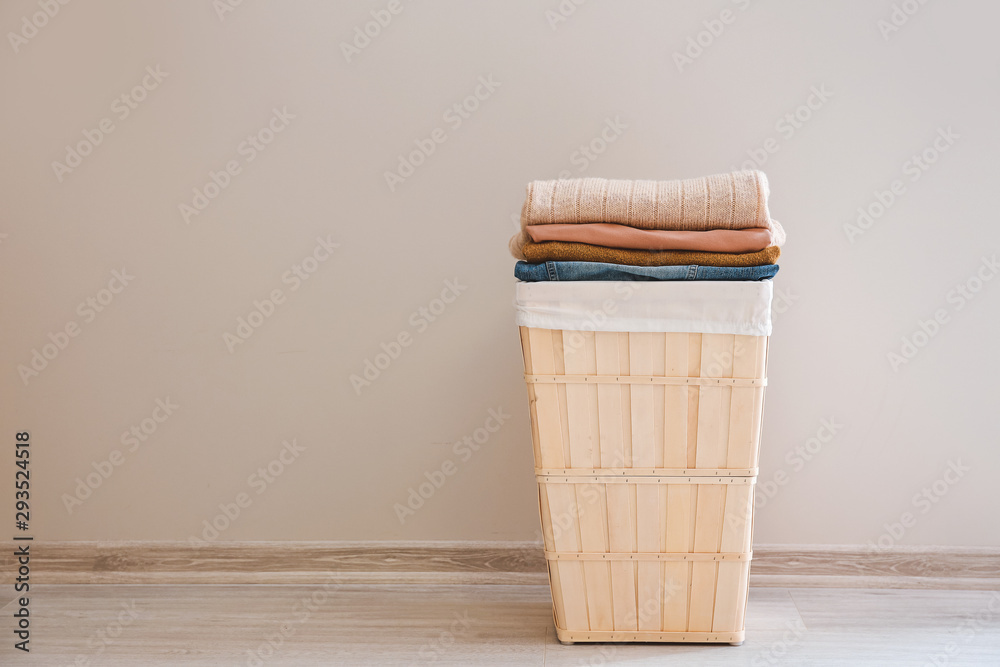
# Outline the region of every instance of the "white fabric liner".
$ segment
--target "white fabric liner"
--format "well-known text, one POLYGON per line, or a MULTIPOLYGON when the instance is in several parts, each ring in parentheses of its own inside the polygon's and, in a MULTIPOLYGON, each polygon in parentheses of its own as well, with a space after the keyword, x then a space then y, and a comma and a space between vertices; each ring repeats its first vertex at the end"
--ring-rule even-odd
POLYGON ((516 282, 516 323, 520 326, 548 329, 588 331, 722 333, 759 336, 771 334, 771 305, 773 290, 772 281, 584 281, 516 282))

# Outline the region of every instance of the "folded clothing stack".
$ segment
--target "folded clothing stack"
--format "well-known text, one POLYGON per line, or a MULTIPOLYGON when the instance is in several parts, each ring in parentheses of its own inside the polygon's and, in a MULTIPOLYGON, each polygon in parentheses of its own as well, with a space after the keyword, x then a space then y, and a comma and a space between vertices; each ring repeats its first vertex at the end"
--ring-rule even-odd
POLYGON ((699 178, 670 181, 583 179, 536 181, 529 184, 521 216, 521 231, 510 240, 510 251, 519 261, 515 268, 515 277, 526 282, 551 281, 760 280, 772 278, 778 271, 777 260, 786 235, 778 222, 771 219, 767 208, 768 186, 766 176, 760 171, 742 171, 699 178))

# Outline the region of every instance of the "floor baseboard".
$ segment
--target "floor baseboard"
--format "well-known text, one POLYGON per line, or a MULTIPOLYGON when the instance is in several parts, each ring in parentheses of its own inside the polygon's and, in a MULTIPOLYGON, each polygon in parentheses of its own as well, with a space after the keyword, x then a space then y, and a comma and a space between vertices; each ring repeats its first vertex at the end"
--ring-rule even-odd
MULTIPOLYGON (((546 584, 547 578, 541 545, 531 542, 216 542, 195 546, 187 542, 36 541, 30 545, 32 584, 313 584, 335 581, 339 583, 378 584, 546 584)), ((756 545, 754 550, 751 578, 751 586, 962 589, 969 590, 1000 590, 1000 548, 900 547, 878 552, 862 546, 794 545, 756 545)), ((5 584, 13 583, 17 570, 12 542, 7 542, 1 560, 0 580, 5 584)))

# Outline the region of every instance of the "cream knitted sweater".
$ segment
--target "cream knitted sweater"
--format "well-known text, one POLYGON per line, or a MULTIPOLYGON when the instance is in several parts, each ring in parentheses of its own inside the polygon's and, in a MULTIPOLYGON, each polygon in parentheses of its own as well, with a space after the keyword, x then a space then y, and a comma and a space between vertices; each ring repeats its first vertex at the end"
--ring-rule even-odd
POLYGON ((716 229, 739 229, 766 227, 772 231, 774 245, 781 246, 785 240, 785 233, 779 223, 770 218, 767 205, 769 190, 766 177, 761 171, 741 171, 692 179, 665 181, 635 180, 618 180, 594 178, 536 181, 529 183, 521 215, 521 231, 510 240, 510 249, 515 258, 524 259, 522 248, 528 237, 525 228, 530 225, 603 222, 622 224, 642 229, 662 229, 700 231, 716 229))

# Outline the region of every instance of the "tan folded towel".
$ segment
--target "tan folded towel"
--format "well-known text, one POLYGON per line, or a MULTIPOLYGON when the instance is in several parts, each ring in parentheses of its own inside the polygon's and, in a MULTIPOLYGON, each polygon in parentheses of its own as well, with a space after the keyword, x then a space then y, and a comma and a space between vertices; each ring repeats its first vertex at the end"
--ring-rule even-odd
POLYGON ((558 241, 598 245, 607 247, 643 250, 682 250, 733 253, 756 252, 773 244, 772 233, 768 228, 728 229, 718 229, 706 231, 656 230, 639 229, 625 225, 606 223, 531 225, 525 229, 532 242, 558 241))
POLYGON ((761 251, 750 253, 721 253, 690 251, 654 251, 621 249, 578 243, 551 242, 537 243, 528 240, 522 248, 526 260, 533 263, 540 263, 550 261, 579 261, 598 262, 640 266, 694 265, 728 267, 757 266, 775 264, 780 254, 780 247, 770 246, 761 251))
POLYGON ((521 216, 521 231, 511 239, 510 250, 514 256, 523 259, 522 247, 529 237, 525 229, 530 225, 568 223, 572 224, 602 222, 622 224, 641 229, 665 229, 695 231, 764 227, 772 231, 774 245, 781 246, 785 240, 784 229, 768 215, 767 200, 769 190, 766 176, 760 171, 741 171, 693 179, 666 181, 634 180, 616 180, 593 178, 535 181, 528 185, 521 216))

